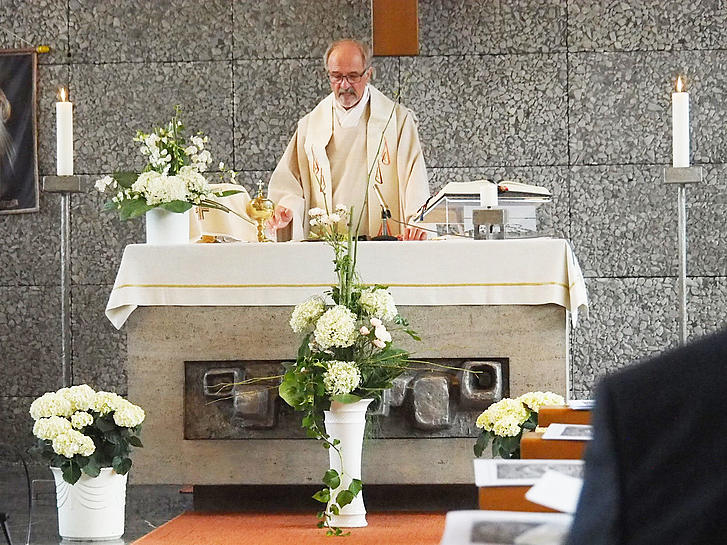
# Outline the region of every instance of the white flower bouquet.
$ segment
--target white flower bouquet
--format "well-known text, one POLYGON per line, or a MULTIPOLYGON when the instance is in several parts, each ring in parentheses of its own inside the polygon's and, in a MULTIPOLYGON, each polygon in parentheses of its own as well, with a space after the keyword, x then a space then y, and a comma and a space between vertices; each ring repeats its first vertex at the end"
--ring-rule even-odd
MULTIPOLYGON (((104 207, 105 210, 118 210, 122 220, 141 216, 151 209, 159 207, 171 212, 182 213, 197 205, 232 213, 251 223, 248 219, 213 199, 215 197, 224 197, 245 191, 244 189, 215 192, 202 173, 206 171, 212 160, 210 152, 205 147, 209 138, 199 133, 187 139, 184 134, 184 126, 179 118, 180 112, 178 107, 174 116, 167 126, 154 128, 150 134, 138 131, 134 140, 141 144, 140 152, 148 161, 140 175, 134 172, 118 172, 95 181, 95 188, 102 193, 107 193, 111 195, 104 207)), ((230 170, 230 182, 235 183, 235 172, 230 170)), ((226 172, 224 164, 220 163, 223 181, 226 172)))
POLYGON ((477 419, 476 426, 482 430, 474 446, 474 452, 477 457, 481 456, 484 450, 491 441, 493 457, 499 456, 506 459, 520 458, 520 441, 525 430, 534 430, 538 424, 538 415, 540 408, 544 405, 565 405, 564 397, 554 393, 537 391, 524 394, 515 399, 505 398, 489 406, 477 419))
MULTIPOLYGON (((350 213, 345 207, 338 207, 331 213, 318 208, 309 211, 314 235, 328 243, 334 250, 334 267, 339 282, 324 296, 314 296, 295 306, 289 322, 293 332, 303 335, 296 362, 287 369, 279 388, 280 397, 296 410, 304 413, 302 423, 308 435, 323 441, 323 447, 337 449, 339 445, 326 434, 324 426, 324 411, 329 409, 331 402, 354 403, 364 398, 380 398, 383 391, 391 387, 394 379, 412 366, 408 351, 394 346, 391 330, 398 329, 419 341, 418 336, 398 313, 393 297, 384 285, 365 286, 359 282, 355 271, 357 243, 351 232, 350 213)), ((328 505, 327 512, 321 512, 320 526, 328 526, 328 517, 352 501, 362 488, 361 480, 353 479, 349 488, 331 498, 329 490, 337 488, 341 476, 331 468, 324 476, 323 483, 327 486, 312 497, 328 505)), ((340 529, 328 529, 332 535, 340 535, 340 529)))
POLYGON ((143 447, 140 439, 141 425, 146 415, 142 409, 115 393, 96 391, 84 384, 45 393, 31 404, 29 413, 34 420, 33 434, 38 438, 38 451, 54 467, 61 468, 65 482, 76 484, 82 472, 91 477, 97 477, 103 467, 111 467, 119 474, 126 474, 133 464, 129 456, 132 447, 143 447))

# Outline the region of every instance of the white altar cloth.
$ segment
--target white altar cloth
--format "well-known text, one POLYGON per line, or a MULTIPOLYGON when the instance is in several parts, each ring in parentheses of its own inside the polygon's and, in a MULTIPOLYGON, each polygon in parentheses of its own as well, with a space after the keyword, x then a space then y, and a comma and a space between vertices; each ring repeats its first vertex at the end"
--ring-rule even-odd
MULTIPOLYGON (((363 284, 387 284, 398 306, 453 305, 536 305, 554 303, 570 311, 574 325, 579 312, 587 312, 588 300, 582 272, 568 242, 562 239, 539 238, 515 240, 445 240, 406 242, 359 242, 357 269, 363 284)), ((333 250, 323 242, 193 244, 173 246, 127 245, 106 309, 106 316, 118 330, 137 306, 278 306, 294 305, 313 295, 320 294, 336 282, 332 264, 333 250)))

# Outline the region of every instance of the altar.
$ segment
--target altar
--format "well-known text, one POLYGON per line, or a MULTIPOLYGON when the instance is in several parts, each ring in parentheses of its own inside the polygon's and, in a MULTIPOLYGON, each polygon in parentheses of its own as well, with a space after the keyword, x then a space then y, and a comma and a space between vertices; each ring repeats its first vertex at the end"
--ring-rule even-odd
MULTIPOLYGON (((306 440, 299 431, 299 415, 286 411, 272 388, 240 391, 231 399, 215 398, 214 381, 239 380, 278 370, 283 362, 293 360, 300 340, 287 325, 293 306, 311 295, 320 294, 335 283, 331 247, 321 243, 300 242, 271 244, 194 244, 175 246, 128 245, 105 312, 117 329, 126 324, 128 335, 128 397, 147 411, 143 434, 145 448, 135 451, 132 481, 138 484, 174 483, 201 484, 305 484, 315 480, 327 462, 327 454, 316 441, 306 440)), ((422 338, 421 343, 399 336, 397 340, 418 359, 441 363, 442 372, 414 374, 391 390, 375 410, 379 424, 364 447, 363 479, 370 484, 409 483, 429 484, 471 483, 475 416, 492 401, 534 390, 549 390, 566 395, 568 388, 568 321, 577 322, 578 314, 588 310, 583 276, 567 240, 542 238, 517 240, 443 240, 416 242, 360 242, 357 268, 363 283, 388 285, 400 311, 422 338), (476 381, 461 369, 481 371, 476 381)))

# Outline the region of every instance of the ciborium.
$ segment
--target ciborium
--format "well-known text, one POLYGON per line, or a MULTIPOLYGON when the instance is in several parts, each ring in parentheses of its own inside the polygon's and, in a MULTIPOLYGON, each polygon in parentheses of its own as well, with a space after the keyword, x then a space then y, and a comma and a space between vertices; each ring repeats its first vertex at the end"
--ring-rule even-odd
POLYGON ((265 196, 263 192, 263 184, 261 180, 258 184, 258 192, 256 197, 248 202, 246 209, 248 216, 257 223, 257 234, 258 242, 273 242, 269 239, 265 236, 265 222, 272 217, 274 212, 274 203, 265 196))

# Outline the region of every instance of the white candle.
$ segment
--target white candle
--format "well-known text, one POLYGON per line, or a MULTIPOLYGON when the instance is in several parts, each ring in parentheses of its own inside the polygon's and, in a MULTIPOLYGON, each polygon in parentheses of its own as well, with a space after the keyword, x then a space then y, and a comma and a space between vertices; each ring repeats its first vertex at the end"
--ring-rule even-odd
POLYGON ((73 175, 73 104, 68 99, 67 93, 65 88, 60 88, 59 93, 59 100, 56 104, 57 154, 57 175, 62 176, 68 176, 73 175))
POLYGON ((673 167, 689 167, 690 163, 689 118, 689 94, 683 88, 681 77, 678 77, 676 89, 676 92, 672 93, 672 124, 673 146, 673 167))

